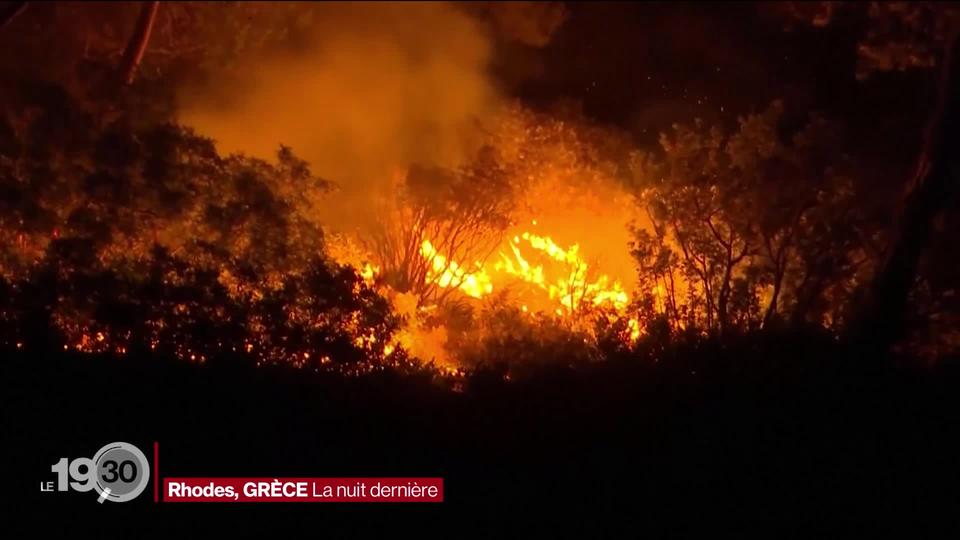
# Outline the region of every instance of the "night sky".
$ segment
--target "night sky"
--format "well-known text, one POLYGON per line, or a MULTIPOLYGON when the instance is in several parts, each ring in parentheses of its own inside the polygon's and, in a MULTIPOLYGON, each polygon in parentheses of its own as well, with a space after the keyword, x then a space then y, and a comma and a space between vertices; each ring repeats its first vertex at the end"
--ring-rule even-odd
POLYGON ((629 130, 640 145, 655 144, 659 133, 674 123, 696 118, 733 125, 739 115, 764 109, 772 99, 784 99, 788 112, 799 119, 815 110, 844 125, 846 149, 866 163, 873 180, 896 185, 911 168, 934 93, 935 73, 931 70, 873 74, 865 80, 856 80, 856 44, 865 22, 850 15, 836 17, 828 27, 818 28, 790 22, 767 4, 739 3, 596 3, 568 3, 569 17, 547 46, 541 50, 510 44, 500 44, 494 68, 506 88, 527 103, 547 108, 560 97, 579 100, 587 117, 629 130))

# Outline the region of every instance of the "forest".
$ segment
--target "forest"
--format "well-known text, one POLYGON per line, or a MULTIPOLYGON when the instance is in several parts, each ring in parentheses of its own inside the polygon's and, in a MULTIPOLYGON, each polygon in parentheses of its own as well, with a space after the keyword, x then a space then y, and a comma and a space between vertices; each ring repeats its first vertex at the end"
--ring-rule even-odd
MULTIPOLYGON (((723 4, 523 2, 401 3, 224 2, 3 2, 0 7, 0 338, 4 361, 4 424, 37 445, 95 440, 102 434, 169 442, 189 469, 202 470, 227 440, 237 448, 219 472, 236 476, 252 460, 302 476, 319 468, 344 475, 430 473, 448 478, 448 508, 385 511, 383 524, 427 521, 439 532, 482 536, 507 527, 516 535, 556 537, 531 524, 541 510, 567 508, 589 515, 573 531, 620 531, 621 505, 643 505, 664 519, 651 529, 663 533, 691 532, 676 503, 703 512, 742 532, 763 524, 803 523, 817 530, 836 517, 852 530, 896 515, 927 527, 960 506, 955 441, 960 323, 957 166, 960 119, 960 9, 938 2, 788 2, 723 4)), ((380 525, 351 508, 332 529, 350 537, 380 525)), ((261 509, 241 518, 219 507, 214 514, 248 528, 277 517, 261 509)), ((182 534, 193 511, 167 514, 157 533, 182 534)), ((295 524, 335 518, 326 508, 317 514, 284 513, 295 524)))

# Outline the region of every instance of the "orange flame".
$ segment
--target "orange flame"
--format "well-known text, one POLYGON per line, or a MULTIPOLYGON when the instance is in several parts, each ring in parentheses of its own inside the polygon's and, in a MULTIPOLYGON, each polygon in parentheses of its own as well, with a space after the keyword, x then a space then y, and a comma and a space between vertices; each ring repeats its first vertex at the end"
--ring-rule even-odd
POLYGON ((454 287, 460 289, 464 294, 476 298, 480 298, 492 292, 493 286, 488 275, 482 268, 477 272, 471 273, 466 271, 455 261, 451 260, 439 253, 429 240, 425 239, 421 245, 420 253, 431 265, 430 271, 426 277, 427 282, 435 283, 442 288, 454 287))
MULTIPOLYGON (((579 243, 564 247, 551 238, 526 231, 517 231, 505 243, 499 254, 500 258, 488 268, 478 262, 476 272, 467 272, 456 262, 439 253, 428 238, 421 245, 421 254, 430 264, 431 270, 426 279, 443 288, 457 288, 466 295, 476 298, 481 298, 492 293, 495 287, 503 287, 512 280, 526 283, 543 292, 554 306, 551 310, 560 316, 572 314, 586 307, 605 306, 612 309, 622 317, 627 317, 626 311, 631 299, 621 283, 605 274, 591 273, 592 268, 581 254, 579 243)), ((636 340, 641 332, 639 322, 635 317, 628 317, 627 324, 631 340, 636 340)), ((521 308, 524 313, 533 313, 532 309, 526 303, 521 308)))

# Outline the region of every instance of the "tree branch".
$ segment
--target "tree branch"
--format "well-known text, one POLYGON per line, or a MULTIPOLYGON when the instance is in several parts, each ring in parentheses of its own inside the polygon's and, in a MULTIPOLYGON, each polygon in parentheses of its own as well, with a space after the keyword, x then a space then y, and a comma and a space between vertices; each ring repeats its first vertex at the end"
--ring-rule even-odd
POLYGON ((133 33, 126 47, 119 67, 119 71, 123 84, 130 85, 133 81, 135 73, 142 59, 148 44, 160 2, 156 1, 142 2, 141 10, 133 33))

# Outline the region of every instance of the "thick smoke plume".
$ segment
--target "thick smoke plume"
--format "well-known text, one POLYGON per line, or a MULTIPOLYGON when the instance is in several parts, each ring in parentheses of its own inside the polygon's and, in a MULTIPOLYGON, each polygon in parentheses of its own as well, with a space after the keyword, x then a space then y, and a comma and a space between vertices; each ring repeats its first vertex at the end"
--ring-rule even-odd
POLYGON ((315 173, 341 186, 335 210, 344 215, 330 217, 341 223, 347 215, 369 212, 369 195, 388 185, 392 173, 413 163, 444 165, 457 165, 476 147, 478 121, 496 109, 499 95, 487 71, 491 45, 480 21, 447 3, 401 4, 320 4, 302 6, 310 27, 304 42, 278 52, 251 55, 232 71, 227 83, 215 80, 202 88, 192 87, 181 92, 181 121, 214 138, 222 151, 246 153, 271 158, 282 143, 310 162, 315 173))

